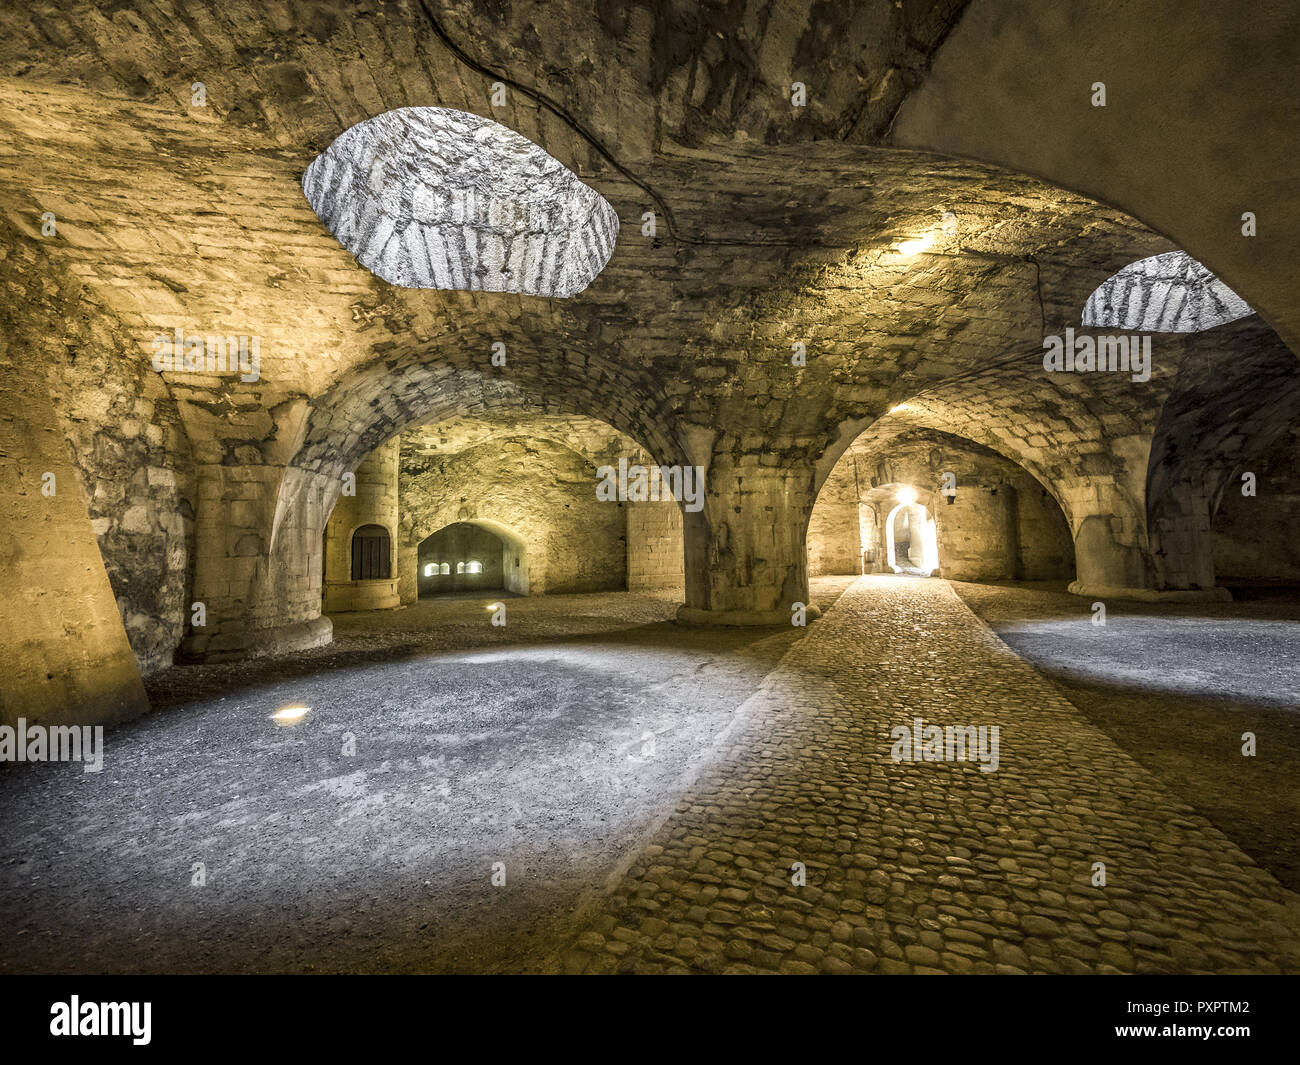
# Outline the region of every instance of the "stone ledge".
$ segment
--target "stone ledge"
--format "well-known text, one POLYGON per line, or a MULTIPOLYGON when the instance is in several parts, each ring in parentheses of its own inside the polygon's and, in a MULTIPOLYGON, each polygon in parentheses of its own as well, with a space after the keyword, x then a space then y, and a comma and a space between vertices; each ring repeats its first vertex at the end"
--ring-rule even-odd
MULTIPOLYGON (((791 626, 791 612, 787 609, 763 611, 723 611, 700 609, 683 605, 677 610, 676 619, 678 623, 696 626, 726 626, 730 627, 791 626)), ((821 610, 811 603, 806 610, 806 620, 811 621, 821 617, 821 610)))
POLYGON ((229 631, 210 634, 192 634, 183 641, 177 655, 178 662, 186 664, 210 663, 269 656, 310 649, 326 645, 331 642, 333 625, 329 617, 322 616, 302 622, 271 628, 229 631))
POLYGON ((1099 585, 1086 585, 1077 580, 1070 583, 1068 591, 1075 595, 1100 599, 1117 599, 1147 602, 1231 602, 1233 597, 1227 588, 1218 587, 1206 589, 1154 589, 1099 585))

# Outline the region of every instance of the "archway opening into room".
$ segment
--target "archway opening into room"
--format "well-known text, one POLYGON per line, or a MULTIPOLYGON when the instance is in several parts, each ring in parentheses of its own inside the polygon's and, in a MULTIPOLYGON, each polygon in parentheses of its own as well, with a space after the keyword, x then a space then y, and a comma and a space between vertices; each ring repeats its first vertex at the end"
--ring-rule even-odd
POLYGON ((936 524, 924 504, 918 503, 916 490, 905 486, 898 494, 898 503, 890 510, 885 523, 887 564, 893 572, 921 576, 929 576, 939 567, 936 524))
POLYGON ((417 587, 420 600, 441 595, 510 590, 518 583, 517 573, 523 569, 522 549, 493 530, 472 522, 455 522, 438 530, 421 541, 417 550, 417 587))

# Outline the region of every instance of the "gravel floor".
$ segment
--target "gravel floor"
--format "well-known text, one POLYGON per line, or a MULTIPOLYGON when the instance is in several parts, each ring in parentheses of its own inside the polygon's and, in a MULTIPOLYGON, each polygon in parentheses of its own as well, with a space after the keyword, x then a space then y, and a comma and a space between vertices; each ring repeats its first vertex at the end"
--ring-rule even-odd
MULTIPOLYGON (((104 770, 94 775, 68 765, 10 767, 0 775, 0 968, 7 972, 486 971, 521 969, 568 931, 584 903, 673 804, 735 712, 803 631, 715 631, 670 624, 675 604, 630 594, 509 600, 506 628, 491 627, 485 599, 429 600, 407 610, 339 617, 335 644, 307 655, 233 665, 177 668, 149 682, 156 713, 107 733, 104 770), (269 715, 289 703, 311 707, 299 724, 280 727, 269 715), (505 884, 492 884, 495 862, 504 866, 505 884)), ((825 602, 851 582, 819 582, 825 602)))

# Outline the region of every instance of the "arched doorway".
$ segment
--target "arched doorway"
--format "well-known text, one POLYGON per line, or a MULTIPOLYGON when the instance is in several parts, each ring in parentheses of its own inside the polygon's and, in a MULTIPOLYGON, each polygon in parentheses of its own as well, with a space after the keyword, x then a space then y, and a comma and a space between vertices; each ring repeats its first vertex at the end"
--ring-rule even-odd
POLYGON ((376 524, 366 524, 357 528, 353 534, 351 545, 351 581, 371 580, 389 580, 391 576, 391 541, 388 529, 376 524))
POLYGON ((886 563, 895 573, 905 573, 918 576, 930 576, 939 566, 936 523, 926 507, 917 501, 917 493, 905 487, 898 494, 899 501, 890 511, 885 521, 886 563))
POLYGON ((512 543, 492 529, 475 522, 455 522, 436 531, 421 541, 417 549, 417 587, 419 599, 450 593, 460 594, 487 591, 515 590, 518 581, 517 572, 522 566, 522 557, 512 543))

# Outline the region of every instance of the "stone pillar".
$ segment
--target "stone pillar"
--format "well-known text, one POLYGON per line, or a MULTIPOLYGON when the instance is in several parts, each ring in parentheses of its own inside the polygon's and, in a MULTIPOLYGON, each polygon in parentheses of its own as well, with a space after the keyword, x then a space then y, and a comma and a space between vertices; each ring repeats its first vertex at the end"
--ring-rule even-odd
POLYGON ((57 421, 38 358, 10 358, 0 338, 0 459, 0 488, 5 494, 5 526, 0 552, 5 579, 0 585, 0 723, 14 728, 20 716, 33 725, 87 725, 125 720, 147 712, 149 705, 91 523, 84 492, 57 421))
POLYGON ((676 616, 688 624, 747 625, 791 625, 793 603, 804 603, 809 620, 820 614, 809 602, 806 545, 806 532, 814 499, 812 467, 772 452, 766 454, 716 455, 705 476, 705 502, 702 511, 685 513, 686 602, 676 616))
POLYGON ((325 530, 324 609, 326 613, 393 608, 401 604, 398 565, 410 559, 398 550, 398 477, 400 438, 396 437, 376 448, 356 469, 355 496, 340 495, 325 530), (357 529, 366 525, 378 525, 389 531, 389 578, 370 580, 353 580, 351 574, 351 556, 352 538, 357 529))
POLYGON ((1151 551, 1145 517, 1112 482, 1063 485, 1063 494, 1069 506, 1074 541, 1077 579, 1068 586, 1071 593, 1086 597, 1131 599, 1149 601, 1220 601, 1232 598, 1226 589, 1209 587, 1162 587, 1158 567, 1151 551))
POLYGON ((328 495, 337 489, 337 481, 296 468, 253 464, 233 466, 205 464, 198 467, 198 510, 196 518, 194 600, 204 605, 205 624, 192 626, 181 646, 182 655, 189 660, 220 661, 298 650, 323 645, 332 638, 332 624, 320 615, 321 569, 321 538, 328 495))

